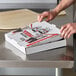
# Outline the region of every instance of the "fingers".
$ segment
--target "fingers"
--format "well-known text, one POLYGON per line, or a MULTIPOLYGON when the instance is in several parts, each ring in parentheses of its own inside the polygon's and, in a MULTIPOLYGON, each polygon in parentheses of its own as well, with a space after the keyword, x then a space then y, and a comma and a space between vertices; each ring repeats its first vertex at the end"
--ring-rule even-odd
POLYGON ((41 22, 43 20, 44 16, 43 15, 39 15, 38 17, 38 21, 41 22))
POLYGON ((72 31, 68 34, 67 38, 68 38, 74 33, 76 32, 72 31))
POLYGON ((61 29, 61 37, 62 37, 66 38, 68 33, 70 32, 69 26, 68 28, 66 24, 65 27, 64 25, 61 29))
POLYGON ((60 31, 61 33, 61 37, 65 38, 69 38, 72 34, 76 33, 76 27, 73 26, 76 26, 76 25, 72 24, 67 24, 63 26, 62 26, 60 31))
POLYGON ((68 26, 66 25, 64 25, 65 26, 62 26, 60 31, 62 34, 63 30, 68 26))
POLYGON ((40 22, 45 18, 47 18, 46 21, 49 21, 49 17, 50 15, 49 11, 45 11, 47 12, 44 12, 38 16, 38 21, 40 22))
POLYGON ((38 16, 38 21, 41 22, 44 18, 48 16, 48 12, 44 12, 38 16))
POLYGON ((49 17, 46 19, 47 22, 51 20, 49 17))
POLYGON ((61 33, 61 37, 66 38, 68 37, 68 35, 71 31, 71 29, 67 26, 69 25, 66 25, 62 26, 60 31, 61 33))
POLYGON ((69 28, 65 33, 63 37, 66 38, 68 38, 69 33, 70 35, 71 30, 69 28))

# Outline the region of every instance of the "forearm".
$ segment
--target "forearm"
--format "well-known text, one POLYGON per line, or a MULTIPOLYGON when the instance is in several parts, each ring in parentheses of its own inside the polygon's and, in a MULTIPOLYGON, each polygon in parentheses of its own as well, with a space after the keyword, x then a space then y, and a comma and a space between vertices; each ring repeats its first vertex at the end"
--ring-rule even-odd
POLYGON ((67 8, 75 2, 76 2, 76 0, 62 0, 57 6, 54 10, 55 11, 58 13, 67 8))

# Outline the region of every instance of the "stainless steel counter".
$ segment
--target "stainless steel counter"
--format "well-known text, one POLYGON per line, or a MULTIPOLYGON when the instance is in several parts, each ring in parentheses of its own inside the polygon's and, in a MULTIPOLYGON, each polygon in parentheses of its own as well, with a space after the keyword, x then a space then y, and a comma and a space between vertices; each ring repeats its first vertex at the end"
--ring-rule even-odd
MULTIPOLYGON (((5 33, 11 31, 9 30, 0 30, 0 67, 46 67, 61 68, 72 68, 73 66, 74 61, 72 60, 74 59, 73 56, 73 39, 71 35, 70 39, 67 40, 67 47, 64 47, 56 49, 46 51, 37 53, 36 54, 28 55, 27 54, 27 58, 24 60, 22 60, 19 56, 15 55, 12 51, 6 48, 5 45, 4 35, 5 33)), ((63 16, 57 16, 53 21, 49 22, 52 23, 56 24, 60 29, 61 25, 62 25, 73 21, 72 12, 72 10, 70 14, 69 12, 70 12, 68 8, 68 10, 67 15, 63 16)), ((18 49, 14 50, 15 51, 18 49)))

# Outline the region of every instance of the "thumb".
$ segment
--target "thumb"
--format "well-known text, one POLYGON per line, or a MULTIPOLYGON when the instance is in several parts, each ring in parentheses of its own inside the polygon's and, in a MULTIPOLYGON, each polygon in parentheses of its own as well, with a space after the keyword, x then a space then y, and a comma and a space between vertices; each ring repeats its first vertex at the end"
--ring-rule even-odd
POLYGON ((53 19, 49 17, 46 19, 47 22, 53 19))

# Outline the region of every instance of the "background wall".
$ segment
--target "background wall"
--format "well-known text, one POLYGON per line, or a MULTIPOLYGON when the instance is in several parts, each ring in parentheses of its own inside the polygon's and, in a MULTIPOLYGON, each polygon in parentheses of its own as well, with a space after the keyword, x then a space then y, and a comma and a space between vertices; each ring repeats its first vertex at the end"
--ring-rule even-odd
POLYGON ((48 8, 54 8, 56 6, 57 2, 57 0, 0 0, 0 9, 3 9, 10 8, 8 9, 13 8, 45 8, 43 9, 48 8))

